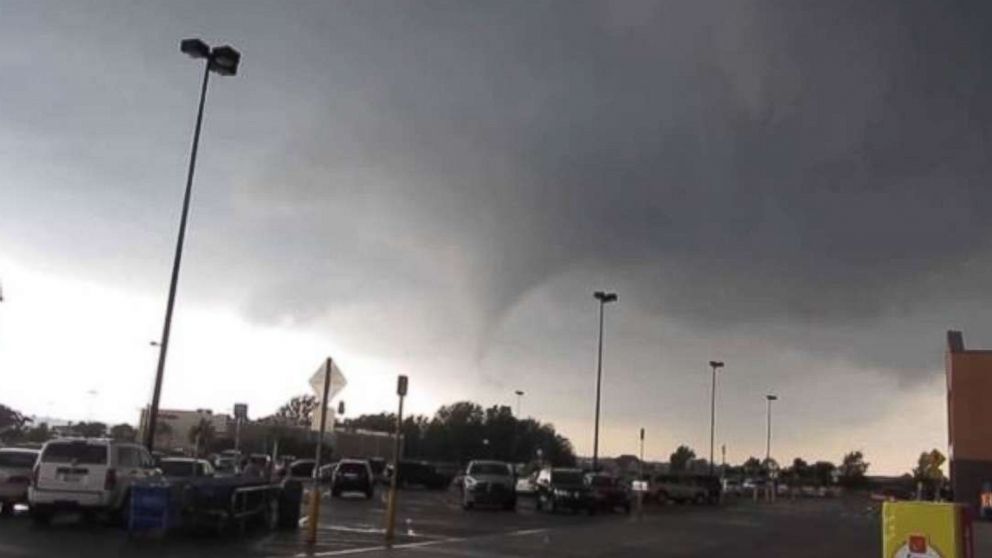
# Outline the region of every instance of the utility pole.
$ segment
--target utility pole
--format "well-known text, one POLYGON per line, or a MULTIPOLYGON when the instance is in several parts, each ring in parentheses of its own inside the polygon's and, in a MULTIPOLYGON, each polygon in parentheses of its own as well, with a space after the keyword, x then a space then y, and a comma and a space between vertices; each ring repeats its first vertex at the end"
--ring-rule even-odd
POLYGON ((767 427, 766 450, 766 467, 770 462, 771 432, 772 434, 771 412, 772 402, 778 399, 777 395, 770 394, 766 395, 767 405, 767 427))
POLYGON ((593 472, 598 471, 599 428, 600 420, 601 396, 602 365, 603 339, 604 307, 607 303, 618 301, 618 297, 616 293, 609 293, 602 291, 596 291, 593 296, 600 302, 599 323, 598 352, 597 377, 596 390, 595 418, 594 433, 594 448, 592 466, 593 472))
POLYGON ((311 493, 307 540, 308 545, 314 545, 316 541, 317 526, 319 519, 320 502, 321 498, 320 487, 320 471, 322 459, 323 442, 326 423, 328 397, 332 374, 332 358, 327 358, 325 362, 325 371, 320 404, 319 433, 316 447, 315 462, 313 472, 313 488, 311 493))
POLYGON ((386 543, 391 546, 394 540, 395 522, 395 518, 397 509, 397 487, 399 472, 400 455, 402 448, 401 434, 404 399, 408 390, 408 378, 404 375, 399 375, 397 385, 397 394, 399 398, 397 418, 395 432, 393 463, 393 468, 390 480, 390 486, 386 522, 387 520, 385 536, 386 543))
POLYGON ((710 475, 713 475, 714 465, 714 452, 715 430, 715 399, 716 385, 717 369, 724 367, 724 362, 714 360, 709 362, 709 364, 712 370, 711 393, 711 418, 710 441, 710 451, 709 455, 710 475))

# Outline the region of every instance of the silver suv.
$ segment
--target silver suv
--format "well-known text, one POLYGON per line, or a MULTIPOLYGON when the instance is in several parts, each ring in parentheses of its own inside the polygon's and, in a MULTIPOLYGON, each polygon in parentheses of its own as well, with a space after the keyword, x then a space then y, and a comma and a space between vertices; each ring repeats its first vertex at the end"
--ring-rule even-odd
POLYGON ((28 496, 31 514, 36 523, 47 524, 55 513, 62 511, 81 511, 85 513, 106 512, 122 519, 128 515, 130 500, 130 488, 133 482, 158 474, 151 456, 143 446, 106 439, 67 438, 49 441, 43 447, 34 468, 28 496))
POLYGON ((472 509, 476 504, 501 506, 503 509, 512 510, 516 508, 516 480, 511 466, 507 462, 475 460, 469 463, 462 483, 463 491, 462 504, 464 509, 472 509))

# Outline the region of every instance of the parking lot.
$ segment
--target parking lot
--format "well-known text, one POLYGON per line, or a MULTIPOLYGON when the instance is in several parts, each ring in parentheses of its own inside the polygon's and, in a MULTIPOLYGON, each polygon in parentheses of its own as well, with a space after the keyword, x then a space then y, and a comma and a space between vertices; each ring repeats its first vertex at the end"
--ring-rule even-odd
POLYGON ((462 511, 456 492, 402 491, 397 524, 397 538, 393 549, 383 547, 384 500, 380 491, 372 500, 325 498, 316 547, 309 549, 303 544, 305 531, 276 533, 253 532, 243 537, 173 534, 163 539, 130 537, 121 529, 66 516, 47 528, 37 528, 23 512, 11 518, 0 518, 0 555, 9 557, 72 555, 83 557, 133 556, 180 557, 270 556, 275 557, 305 556, 398 555, 488 557, 501 556, 724 556, 738 558, 751 556, 876 557, 880 554, 880 527, 878 515, 864 500, 804 500, 756 504, 749 501, 732 502, 720 507, 698 506, 669 506, 648 509, 644 515, 551 515, 535 511, 532 501, 522 500, 516 513, 484 510, 462 511))

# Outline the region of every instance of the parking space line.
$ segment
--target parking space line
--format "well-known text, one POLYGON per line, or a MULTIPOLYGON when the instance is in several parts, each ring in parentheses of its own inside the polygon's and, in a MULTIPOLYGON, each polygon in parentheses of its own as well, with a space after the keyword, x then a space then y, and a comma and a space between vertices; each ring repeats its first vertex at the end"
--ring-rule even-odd
POLYGON ((467 541, 499 537, 511 537, 532 535, 550 531, 550 528, 536 528, 468 537, 453 537, 441 539, 388 545, 382 544, 373 546, 348 549, 343 549, 312 553, 305 552, 296 554, 293 558, 304 558, 338 556, 361 554, 384 550, 396 550, 420 548, 467 541))

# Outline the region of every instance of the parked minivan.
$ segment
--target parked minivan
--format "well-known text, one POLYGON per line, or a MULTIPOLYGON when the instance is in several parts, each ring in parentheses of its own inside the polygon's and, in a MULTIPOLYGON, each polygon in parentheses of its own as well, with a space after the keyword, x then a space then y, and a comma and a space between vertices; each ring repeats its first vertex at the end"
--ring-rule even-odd
POLYGON ((108 513, 117 518, 125 519, 129 510, 131 485, 136 481, 157 474, 151 455, 143 446, 134 443, 120 442, 103 438, 65 438, 48 441, 43 447, 33 471, 29 493, 30 513, 36 523, 47 524, 55 514, 61 511, 81 511, 85 513, 108 513))

